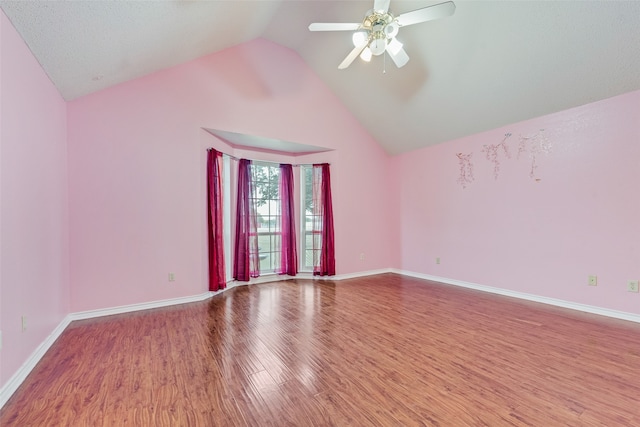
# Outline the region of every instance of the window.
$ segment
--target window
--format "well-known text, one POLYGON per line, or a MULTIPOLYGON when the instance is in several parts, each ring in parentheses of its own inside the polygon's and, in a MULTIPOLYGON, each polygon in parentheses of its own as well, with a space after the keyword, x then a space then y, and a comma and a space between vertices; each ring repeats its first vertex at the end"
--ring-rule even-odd
POLYGON ((259 267, 261 273, 274 273, 280 264, 280 221, 278 208, 280 203, 280 198, 278 188, 278 183, 280 170, 277 164, 268 164, 257 162, 252 163, 253 181, 255 189, 256 222, 258 237, 259 267))
MULTIPOLYGON (((332 216, 323 210, 325 194, 322 184, 330 180, 322 174, 328 165, 291 165, 238 159, 238 171, 236 185, 238 193, 235 216, 235 239, 232 239, 231 227, 233 208, 230 203, 234 177, 231 171, 231 158, 224 156, 222 188, 224 216, 223 221, 227 280, 249 281, 263 274, 277 274, 294 276, 300 271, 311 272, 315 275, 321 275, 316 270, 323 265, 328 265, 329 258, 325 253, 332 254, 333 235, 325 234, 324 219, 332 216), (294 177, 294 166, 299 166, 300 175, 294 177), (292 194, 296 185, 300 188, 298 194, 292 194)), ((334 230, 330 222, 327 230, 334 230)))
POLYGON ((313 271, 313 275, 328 276, 335 275, 335 246, 329 163, 301 166, 302 195, 301 199, 303 206, 301 247, 303 256, 300 270, 313 271))
MULTIPOLYGON (((315 218, 313 206, 313 167, 310 165, 304 165, 300 167, 301 175, 301 211, 302 215, 301 222, 301 242, 300 247, 302 255, 300 269, 302 271, 313 271, 314 263, 314 258, 318 259, 320 245, 316 245, 316 249, 314 252, 314 222, 315 218)), ((321 236, 317 234, 316 239, 319 239, 321 236)))

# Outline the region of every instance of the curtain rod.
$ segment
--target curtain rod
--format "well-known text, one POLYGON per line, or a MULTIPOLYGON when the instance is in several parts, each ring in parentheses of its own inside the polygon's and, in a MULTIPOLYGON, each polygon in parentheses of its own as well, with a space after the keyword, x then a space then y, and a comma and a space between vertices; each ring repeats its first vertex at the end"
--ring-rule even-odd
MULTIPOLYGON (((227 157, 231 159, 237 161, 242 160, 239 158, 223 152, 219 150, 215 150, 221 153, 222 155, 227 157)), ((254 161, 260 163, 262 163, 281 164, 282 162, 267 161, 259 160, 255 160, 249 159, 253 162, 254 161)), ((304 163, 302 164, 291 164, 292 167, 307 166, 311 166, 314 164, 312 163, 304 163)), ((213 150, 213 148, 211 147, 206 149, 209 151, 213 150)), ((330 163, 326 163, 329 164, 330 166, 330 163)), ((327 162, 322 162, 325 163, 327 162)))

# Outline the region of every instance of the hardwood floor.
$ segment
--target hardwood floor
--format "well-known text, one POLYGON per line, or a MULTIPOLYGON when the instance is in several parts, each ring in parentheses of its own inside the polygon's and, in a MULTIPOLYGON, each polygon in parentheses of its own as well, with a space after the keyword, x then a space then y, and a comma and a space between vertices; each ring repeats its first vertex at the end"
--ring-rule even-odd
POLYGON ((640 325, 390 274, 333 283, 302 280, 238 287, 204 302, 75 322, 68 327, 0 413, 0 426, 369 426, 640 426, 640 325))

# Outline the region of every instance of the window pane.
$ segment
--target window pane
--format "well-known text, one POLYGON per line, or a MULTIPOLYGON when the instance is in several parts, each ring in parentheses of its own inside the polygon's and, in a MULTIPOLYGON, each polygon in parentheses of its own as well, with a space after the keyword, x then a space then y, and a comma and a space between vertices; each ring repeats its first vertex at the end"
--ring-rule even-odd
POLYGON ((303 172, 304 178, 303 180, 305 189, 304 190, 305 198, 304 196, 305 204, 304 209, 305 215, 312 213, 313 209, 313 203, 312 196, 313 198, 312 179, 312 167, 303 167, 303 172))
POLYGON ((270 268, 271 268, 271 272, 275 272, 279 266, 280 264, 280 252, 273 252, 272 255, 272 262, 270 268))
POLYGON ((263 165, 254 162, 252 165, 252 169, 254 176, 254 182, 268 182, 269 178, 269 171, 270 167, 267 165, 263 165))
POLYGON ((305 258, 304 263, 305 267, 309 268, 313 268, 313 250, 307 249, 309 250, 305 250, 305 258))
POLYGON ((262 253, 261 251, 260 256, 260 263, 259 261, 260 267, 260 271, 263 273, 267 272, 271 272, 270 265, 270 263, 271 257, 269 253, 262 253))
POLYGON ((279 227, 278 226, 278 216, 274 215, 270 215, 267 219, 266 226, 268 230, 272 232, 276 231, 279 227))

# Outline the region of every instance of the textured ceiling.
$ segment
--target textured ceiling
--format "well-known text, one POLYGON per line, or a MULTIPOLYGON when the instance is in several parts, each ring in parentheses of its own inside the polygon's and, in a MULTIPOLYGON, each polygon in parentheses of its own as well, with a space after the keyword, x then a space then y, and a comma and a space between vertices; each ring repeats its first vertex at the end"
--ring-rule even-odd
MULTIPOLYGON (((357 59, 347 71, 336 68, 351 49, 350 32, 311 33, 306 29, 311 22, 359 22, 374 1, 341 1, 102 1, 0 1, 0 5, 67 101, 71 99, 262 36, 296 51, 353 113, 374 138, 392 155, 640 89, 640 1, 456 1, 457 9, 453 17, 402 28, 398 37, 411 59, 405 67, 397 70, 391 61, 378 56, 367 64, 357 59)), ((391 9, 396 15, 438 2, 391 0, 391 9)))

